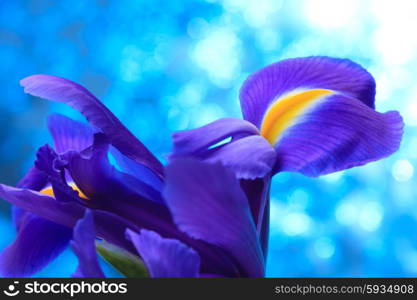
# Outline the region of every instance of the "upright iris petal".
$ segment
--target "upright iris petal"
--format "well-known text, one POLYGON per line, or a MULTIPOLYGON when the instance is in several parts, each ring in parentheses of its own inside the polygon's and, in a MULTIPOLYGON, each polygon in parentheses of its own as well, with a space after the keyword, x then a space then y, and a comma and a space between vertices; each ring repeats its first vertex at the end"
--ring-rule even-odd
POLYGON ((124 154, 133 159, 146 166, 160 176, 162 176, 163 168, 161 164, 152 154, 101 102, 85 88, 69 80, 59 77, 41 74, 43 75, 33 75, 21 80, 21 84, 29 94, 50 100, 65 103, 80 111, 89 121, 93 125, 101 130, 111 139, 111 143, 124 154))
POLYGON ((274 165, 276 158, 275 150, 270 146, 266 140, 259 136, 259 130, 252 124, 246 121, 232 118, 224 118, 213 122, 200 128, 174 133, 173 138, 174 148, 170 158, 174 158, 192 156, 208 162, 219 162, 233 170, 238 178, 249 179, 253 179, 264 176, 269 173, 274 165), (228 138, 232 139, 230 141, 217 146, 215 145, 227 139, 228 138))
POLYGON ((52 136, 54 144, 54 148, 57 153, 64 153, 68 151, 82 151, 86 149, 92 145, 93 141, 93 137, 94 131, 92 127, 87 124, 75 121, 65 116, 58 114, 53 114, 48 117, 47 122, 48 128, 52 136))
POLYGON ((74 228, 74 236, 71 245, 78 258, 79 264, 75 273, 72 277, 77 277, 100 278, 104 277, 104 273, 103 273, 99 264, 96 252, 95 241, 96 233, 95 235, 93 216, 90 210, 86 210, 84 217, 78 221, 74 228))
POLYGON ((288 95, 277 100, 272 104, 270 106, 266 112, 261 125, 261 134, 270 144, 275 145, 286 129, 291 126, 296 118, 306 113, 307 110, 315 103, 333 93, 331 90, 321 89, 311 89, 306 91, 296 92, 288 95))
POLYGON ((283 171, 299 172, 308 176, 318 176, 360 165, 386 157, 398 149, 403 134, 403 122, 398 112, 379 113, 374 110, 375 82, 372 76, 363 68, 350 60, 325 57, 308 57, 284 60, 261 69, 249 77, 242 86, 240 93, 241 106, 244 119, 257 127, 259 131, 247 131, 245 135, 237 135, 233 133, 231 123, 217 121, 198 129, 174 134, 174 147, 173 156, 195 156, 208 161, 213 160, 219 161, 235 170, 239 178, 252 179, 265 176, 271 164, 272 174, 283 171), (217 142, 219 136, 224 138, 231 137, 231 141, 215 149, 209 147, 217 142), (198 148, 200 143, 197 135, 206 134, 203 139, 205 148, 198 148), (259 135, 270 144, 269 149, 260 138, 252 138, 248 135, 259 135), (239 166, 246 163, 246 168, 243 173, 239 166), (235 161, 243 158, 240 164, 235 161))
POLYGON ((241 88, 240 93, 241 106, 244 119, 253 122, 259 129, 266 112, 272 103, 289 95, 296 95, 311 90, 319 90, 314 93, 310 94, 308 98, 315 98, 315 94, 328 91, 341 92, 348 96, 355 98, 371 108, 374 108, 375 96, 375 81, 370 73, 359 65, 347 59, 340 59, 328 57, 319 56, 315 57, 294 58, 281 61, 270 65, 252 74, 245 82, 241 88))
POLYGON ((285 60, 264 68, 249 77, 242 87, 240 97, 244 118, 260 128, 261 135, 277 150, 276 172, 283 171, 299 172, 309 176, 317 176, 357 166, 386 157, 398 149, 402 135, 403 122, 398 112, 379 113, 374 110, 375 82, 371 75, 359 65, 348 60, 323 57, 310 57, 285 60))
POLYGON ((277 173, 285 171, 298 172, 308 176, 318 176, 354 167, 389 156, 397 150, 401 141, 403 130, 403 122, 398 112, 379 113, 375 111, 375 82, 371 74, 357 64, 349 60, 326 57, 308 57, 283 60, 266 67, 256 72, 245 81, 240 91, 240 101, 244 119, 240 122, 235 119, 221 119, 199 128, 173 134, 174 149, 171 157, 184 157, 191 156, 207 162, 219 162, 231 169, 238 177, 248 198, 265 253, 268 230, 268 209, 270 178, 277 173), (216 144, 222 139, 226 141, 220 145, 216 144))

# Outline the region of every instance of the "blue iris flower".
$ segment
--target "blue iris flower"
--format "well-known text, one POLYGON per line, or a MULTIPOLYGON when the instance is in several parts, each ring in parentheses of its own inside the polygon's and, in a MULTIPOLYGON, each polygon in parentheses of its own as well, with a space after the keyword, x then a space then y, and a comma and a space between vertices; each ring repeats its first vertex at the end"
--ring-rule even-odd
POLYGON ((244 119, 224 118, 197 129, 173 133, 174 146, 167 167, 163 165, 102 103, 87 90, 74 82, 50 75, 34 75, 20 81, 26 93, 46 99, 65 103, 80 111, 90 124, 81 123, 60 115, 51 115, 48 120, 48 126, 54 141, 54 147, 47 145, 39 148, 34 166, 15 187, 0 185, 0 196, 14 205, 14 218, 18 232, 16 240, 3 251, 0 260, 0 270, 3 276, 29 276, 37 272, 60 254, 70 243, 79 259, 79 264, 74 277, 103 277, 96 255, 96 240, 105 241, 142 261, 151 277, 264 277, 269 221, 269 197, 271 177, 283 171, 297 172, 314 177, 365 164, 389 156, 399 148, 403 131, 403 122, 398 112, 380 113, 374 110, 375 82, 371 75, 360 66, 348 60, 320 57, 308 57, 284 60, 260 70, 249 77, 241 88, 240 97, 244 119), (116 160, 118 169, 109 162, 110 155, 116 160))

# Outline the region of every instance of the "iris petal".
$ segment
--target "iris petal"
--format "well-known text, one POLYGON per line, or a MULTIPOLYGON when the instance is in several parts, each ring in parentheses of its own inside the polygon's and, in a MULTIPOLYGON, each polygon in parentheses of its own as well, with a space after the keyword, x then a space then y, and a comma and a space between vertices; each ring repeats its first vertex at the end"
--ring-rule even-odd
POLYGON ((93 137, 94 131, 88 124, 81 123, 59 114, 53 114, 48 117, 48 127, 54 141, 54 148, 57 153, 64 153, 71 150, 76 151, 81 151, 87 148, 92 145, 93 141, 93 137))
POLYGON ((372 76, 363 68, 359 65, 347 59, 341 59, 318 56, 316 57, 295 58, 283 60, 268 66, 256 72, 247 79, 240 90, 240 96, 241 106, 244 118, 260 128, 264 116, 270 105, 280 98, 291 93, 300 92, 313 89, 328 89, 358 99, 368 106, 374 109, 375 86, 375 82, 372 76))
POLYGON ((81 112, 93 126, 95 126, 101 130, 110 138, 110 142, 125 155, 155 171, 162 178, 163 170, 162 164, 157 159, 113 114, 110 110, 106 107, 93 95, 85 88, 67 79, 49 75, 32 75, 20 81, 26 93, 53 101, 61 102, 65 103, 81 112))
POLYGON ((124 155, 122 153, 112 146, 110 148, 110 152, 115 159, 118 165, 121 169, 121 171, 133 176, 150 186, 157 191, 161 191, 163 186, 163 182, 160 177, 159 177, 149 169, 124 155))
POLYGON ((139 227, 156 231, 162 234, 163 236, 177 239, 192 247, 200 253, 203 267, 209 272, 224 274, 235 274, 235 267, 222 252, 202 242, 191 238, 186 234, 177 229, 173 221, 170 213, 160 195, 156 194, 154 190, 136 178, 128 174, 116 170, 109 162, 107 158, 107 151, 108 145, 103 134, 96 134, 93 147, 81 154, 76 152, 70 153, 67 155, 69 171, 76 184, 89 199, 89 202, 101 209, 115 214, 135 224, 139 227))
POLYGON ((232 118, 224 118, 215 121, 209 124, 196 129, 177 132, 172 135, 174 146, 173 155, 198 155, 199 153, 203 153, 212 146, 230 137, 234 139, 251 135, 259 134, 258 129, 250 123, 243 120, 232 118))
MULTIPOLYGON (((15 206, 13 206, 13 217, 17 232, 16 239, 0 254, 0 273, 6 277, 23 277, 30 276, 39 271, 58 256, 67 246, 72 235, 72 230, 67 227, 53 223, 32 213, 15 206)), ((35 190, 40 190, 46 185, 47 181, 46 175, 33 166, 26 175, 19 182, 17 186, 21 188, 27 188, 35 190)))
POLYGON ((275 145, 286 129, 293 125, 296 119, 308 111, 308 109, 321 100, 325 99, 329 95, 334 94, 334 91, 323 89, 312 89, 292 94, 281 98, 275 101, 267 111, 263 119, 261 127, 261 135, 267 139, 271 145, 275 145))
POLYGON ((398 112, 378 113, 358 100, 347 96, 335 94, 328 96, 327 100, 316 106, 307 113, 300 117, 293 126, 289 128, 275 146, 278 157, 276 171, 286 171, 299 172, 308 176, 318 176, 361 165, 386 157, 396 151, 399 147, 403 132, 403 121, 398 112))
POLYGON ((71 245, 76 255, 77 255, 79 264, 78 265, 77 270, 73 277, 101 278, 105 277, 103 272, 99 264, 98 259, 96 252, 95 242, 96 234, 95 235, 93 216, 90 210, 86 210, 84 217, 82 219, 78 220, 74 228, 74 236, 71 245))
MULTIPOLYGON (((6 185, 0 184, 0 198, 1 198, 29 212, 37 215, 43 218, 60 225, 72 228, 78 219, 82 218, 85 208, 75 202, 62 201, 58 201, 52 197, 44 194, 26 189, 11 187, 6 185)), ((95 218, 97 235, 110 243, 114 244, 127 250, 132 252, 132 245, 124 238, 124 233, 127 227, 133 230, 138 230, 138 227, 124 219, 112 213, 100 210, 93 210, 95 218)))
POLYGON ((229 118, 227 119, 221 119, 199 128, 191 130, 174 133, 173 137, 174 149, 170 159, 192 156, 201 160, 211 162, 220 162, 233 170, 238 178, 252 179, 262 177, 269 172, 274 165, 276 154, 274 149, 263 138, 259 136, 259 132, 253 124, 237 119, 229 118), (218 144, 228 138, 232 140, 220 145, 218 144))
POLYGON ((0 260, 0 273, 5 277, 25 277, 30 276, 39 271, 59 255, 67 246, 72 235, 72 231, 70 228, 60 225, 54 223, 30 213, 26 212, 21 220, 18 233, 15 241, 11 244, 1 253, 0 260))
MULTIPOLYGON (((18 182, 17 187, 22 188, 30 189, 35 191, 39 191, 45 187, 48 183, 46 174, 38 169, 34 166, 29 169, 29 170, 22 179, 18 182)), ((13 206, 12 210, 13 220, 18 232, 20 228, 21 221, 24 217, 27 212, 26 212, 18 207, 13 206)))
POLYGON ((198 277, 200 266, 200 257, 196 252, 179 241, 174 239, 163 238, 155 232, 146 230, 141 230, 140 234, 128 230, 127 233, 143 259, 151 276, 155 278, 189 278, 198 277))
POLYGON ((162 198, 159 192, 137 178, 128 174, 119 171, 111 165, 108 159, 108 150, 109 146, 107 142, 107 138, 102 134, 96 134, 94 144, 91 148, 81 153, 75 152, 69 153, 64 157, 68 162, 68 169, 72 178, 77 185, 89 199, 101 201, 103 205, 108 204, 110 205, 109 201, 118 201, 114 199, 125 199, 113 204, 123 206, 123 201, 127 202, 131 199, 141 199, 145 201, 152 202, 162 203, 162 198))
POLYGON ((261 178, 270 172, 276 160, 276 152, 263 137, 256 135, 242 138, 236 141, 225 144, 212 151, 203 161, 212 162, 219 162, 233 170, 238 178, 250 179, 261 178))
POLYGON ((262 277, 264 273, 264 264, 262 252, 249 206, 248 201, 233 172, 218 164, 212 164, 190 159, 176 159, 166 168, 166 185, 164 196, 177 226, 183 231, 195 238, 207 241, 224 249, 235 258, 243 270, 244 275, 254 277, 262 277))

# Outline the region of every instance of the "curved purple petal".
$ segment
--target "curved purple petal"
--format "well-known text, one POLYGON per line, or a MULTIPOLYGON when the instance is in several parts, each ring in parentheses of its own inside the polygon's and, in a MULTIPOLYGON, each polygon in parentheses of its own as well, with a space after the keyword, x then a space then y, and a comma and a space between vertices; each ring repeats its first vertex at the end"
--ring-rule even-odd
MULTIPOLYGON (((72 234, 72 229, 51 222, 32 213, 15 206, 13 206, 13 219, 17 229, 17 237, 8 247, 4 249, 0 256, 0 273, 6 277, 26 277, 32 275, 40 270, 59 255, 67 246, 72 234)), ((19 182, 17 186, 21 188, 29 188, 35 190, 41 190, 47 183, 47 178, 44 172, 39 171, 36 167, 32 167, 26 175, 19 182)))
POLYGON ((238 178, 251 179, 262 177, 269 173, 274 165, 276 158, 276 153, 273 147, 263 138, 259 136, 259 132, 255 126, 249 122, 231 118, 225 118, 196 129, 174 133, 173 138, 174 148, 173 152, 170 156, 170 160, 181 157, 194 157, 204 161, 213 162, 220 162, 233 170, 238 178), (232 140, 220 145, 218 144, 228 138, 232 140))
POLYGON ((205 153, 206 150, 218 143, 228 138, 235 139, 251 135, 255 135, 259 134, 258 129, 250 123, 243 120, 232 118, 223 118, 196 129, 176 132, 172 135, 173 139, 173 155, 197 155, 201 153, 205 153))
POLYGON ((113 204, 116 206, 122 206, 124 201, 128 201, 133 198, 143 200, 150 202, 162 203, 163 201, 160 193, 142 181, 135 177, 119 171, 111 165, 108 159, 108 148, 107 137, 100 133, 94 135, 94 143, 92 147, 81 153, 77 152, 68 153, 65 157, 68 162, 67 167, 73 180, 76 184, 91 201, 95 201, 99 204, 113 204), (120 199, 119 201, 114 199, 120 199))
POLYGON ((203 161, 212 162, 219 162, 233 170, 238 178, 249 179, 261 178, 270 172, 275 163, 277 154, 273 147, 262 137, 258 135, 254 136, 249 136, 223 145, 212 151, 203 161))
POLYGON ((17 187, 24 188, 26 188, 34 190, 40 190, 46 186, 47 184, 47 177, 44 173, 37 168, 33 166, 29 170, 21 180, 17 183, 17 187))
POLYGON ((145 230, 141 230, 139 234, 130 230, 129 229, 126 233, 135 246, 147 267, 148 271, 153 278, 193 278, 198 277, 200 266, 200 258, 197 252, 175 239, 162 238, 160 235, 153 231, 145 230))
POLYGON ((318 176, 361 165, 389 156, 399 148, 403 132, 403 121, 398 112, 393 111, 385 113, 379 113, 375 111, 356 99, 337 94, 329 96, 327 100, 317 105, 307 113, 298 118, 294 125, 287 129, 275 146, 278 157, 276 171, 286 171, 299 172, 308 176, 318 176))
MULTIPOLYGON (((85 208, 74 201, 59 201, 50 196, 31 190, 12 187, 6 185, 0 184, 0 198, 1 198, 31 213, 57 224, 72 228, 79 219, 83 217, 85 208)), ((133 230, 138 230, 137 226, 118 216, 109 212, 98 210, 93 210, 96 222, 96 227, 97 235, 109 242, 127 250, 132 251, 132 245, 124 238, 124 233, 127 227, 133 230)))
POLYGON ((374 109, 375 86, 375 82, 371 74, 359 65, 347 59, 341 59, 319 56, 315 57, 310 57, 286 59, 266 67, 252 74, 244 83, 240 91, 240 101, 244 119, 250 121, 259 128, 265 113, 271 104, 281 96, 297 90, 320 89, 326 89, 336 91, 348 96, 358 99, 368 106, 374 109))
POLYGON ((71 150, 76 151, 81 151, 91 146, 93 142, 93 138, 94 130, 87 124, 82 123, 71 119, 65 116, 58 114, 53 114, 48 117, 48 128, 53 138, 54 143, 54 147, 57 153, 64 153, 71 150))
POLYGON ((0 258, 0 273, 5 277, 25 277, 30 276, 39 271, 58 256, 67 247, 72 235, 72 231, 70 228, 60 225, 54 223, 30 213, 26 212, 21 220, 18 233, 15 241, 2 251, 0 258))
POLYGON ((95 244, 95 240, 96 236, 94 228, 93 214, 87 209, 83 218, 78 220, 74 228, 73 240, 70 242, 74 252, 78 258, 79 263, 76 272, 72 277, 91 278, 105 278, 104 274, 99 264, 95 244))
POLYGON ((264 261, 258 237, 247 199, 239 184, 233 172, 218 164, 212 164, 190 159, 176 159, 166 169, 166 185, 164 196, 173 216, 175 222, 180 229, 196 239, 200 239, 221 247, 236 259, 246 276, 255 277, 264 277, 264 261))
MULTIPOLYGON (((37 191, 42 190, 48 183, 46 174, 34 166, 29 169, 29 170, 21 180, 17 183, 17 187, 22 188, 31 189, 37 191)), ((18 207, 14 206, 12 208, 12 213, 13 221, 16 227, 17 231, 19 231, 22 221, 27 213, 23 210, 18 207)))
POLYGON ((73 180, 83 193, 90 199, 86 202, 96 207, 115 214, 135 224, 139 227, 159 232, 163 236, 177 239, 192 247, 199 252, 202 260, 202 267, 209 272, 224 274, 236 274, 234 265, 221 250, 215 249, 201 242, 191 238, 177 228, 172 220, 171 214, 163 201, 161 195, 155 196, 155 191, 148 186, 129 174, 123 173, 111 166, 107 158, 107 151, 108 145, 103 134, 96 134, 94 144, 92 148, 80 154, 75 152, 67 154, 68 163, 67 167, 73 180), (222 261, 222 266, 216 263, 222 261))
POLYGON ((93 95, 85 88, 69 80, 55 76, 38 74, 23 78, 20 82, 26 93, 49 100, 65 103, 81 112, 93 126, 95 126, 104 132, 109 138, 111 143, 125 155, 138 162, 148 167, 162 177, 163 171, 163 166, 158 160, 111 112, 93 95))

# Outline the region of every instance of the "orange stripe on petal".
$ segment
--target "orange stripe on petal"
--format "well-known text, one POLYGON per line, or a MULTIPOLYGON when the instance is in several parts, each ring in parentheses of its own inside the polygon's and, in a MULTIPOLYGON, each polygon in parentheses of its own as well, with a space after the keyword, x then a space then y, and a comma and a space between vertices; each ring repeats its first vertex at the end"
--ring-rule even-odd
MULTIPOLYGON (((76 183, 70 183, 69 186, 70 186, 75 190, 78 192, 78 196, 81 198, 86 199, 84 200, 89 200, 87 196, 74 184, 76 183)), ((52 187, 48 187, 40 191, 40 193, 45 194, 50 196, 54 196, 54 193, 52 187)))
POLYGON ((322 99, 326 95, 334 93, 333 91, 326 89, 311 89, 282 97, 273 103, 267 111, 263 119, 261 127, 261 135, 268 140, 270 144, 274 145, 285 130, 292 125, 297 117, 301 115, 318 100, 322 99))

